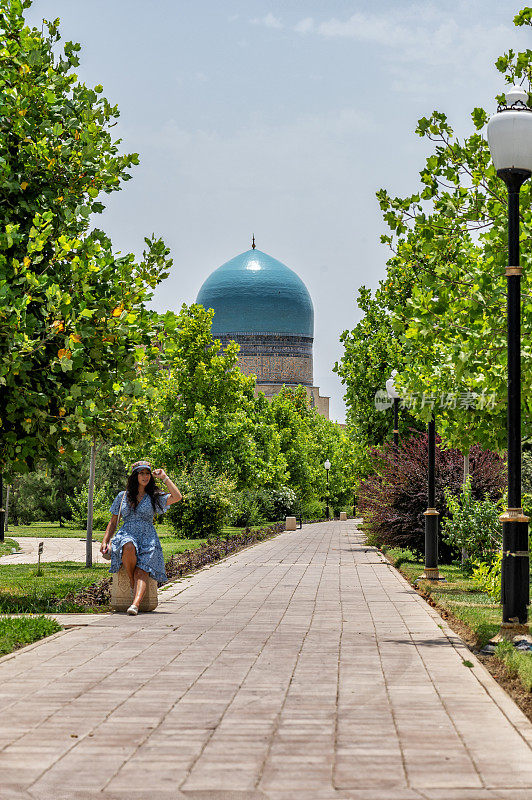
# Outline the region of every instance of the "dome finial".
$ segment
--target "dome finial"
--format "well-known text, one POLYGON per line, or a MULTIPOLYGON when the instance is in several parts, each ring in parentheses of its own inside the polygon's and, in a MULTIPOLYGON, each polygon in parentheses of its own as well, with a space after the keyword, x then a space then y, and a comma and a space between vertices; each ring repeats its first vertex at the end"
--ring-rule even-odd
POLYGON ((253 233, 252 238, 252 249, 254 250, 256 247, 255 242, 255 238, 253 233))

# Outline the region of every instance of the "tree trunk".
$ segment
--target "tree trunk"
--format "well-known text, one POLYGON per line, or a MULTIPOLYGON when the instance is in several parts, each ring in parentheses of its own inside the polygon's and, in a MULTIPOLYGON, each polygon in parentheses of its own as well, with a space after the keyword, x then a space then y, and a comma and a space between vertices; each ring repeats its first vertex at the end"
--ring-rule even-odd
POLYGON ((88 568, 92 566, 92 545, 93 523, 93 504, 94 494, 95 472, 95 453, 96 449, 95 444, 95 440, 93 440, 90 453, 90 469, 88 495, 87 524, 86 545, 86 567, 88 568))
POLYGON ((9 502, 10 492, 11 486, 8 484, 6 488, 6 493, 5 516, 5 525, 4 529, 7 534, 8 531, 8 522, 9 506, 9 502))

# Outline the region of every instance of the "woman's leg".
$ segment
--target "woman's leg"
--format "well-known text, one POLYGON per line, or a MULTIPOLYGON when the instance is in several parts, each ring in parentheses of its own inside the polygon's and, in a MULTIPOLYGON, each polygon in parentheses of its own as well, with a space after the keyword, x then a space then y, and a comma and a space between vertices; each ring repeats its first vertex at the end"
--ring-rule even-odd
POLYGON ((133 543, 127 542, 122 549, 122 563, 126 570, 128 575, 131 587, 133 590, 135 583, 135 573, 137 561, 137 556, 136 549, 133 543))
POLYGON ((133 604, 139 607, 147 588, 147 584, 149 576, 147 572, 136 566, 134 573, 134 595, 133 604))

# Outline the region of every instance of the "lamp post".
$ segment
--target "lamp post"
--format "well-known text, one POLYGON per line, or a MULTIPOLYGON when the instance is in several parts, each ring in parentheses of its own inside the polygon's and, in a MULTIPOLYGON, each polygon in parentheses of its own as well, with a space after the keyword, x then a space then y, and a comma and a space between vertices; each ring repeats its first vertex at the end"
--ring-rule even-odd
POLYGON ((503 529, 501 588, 503 615, 503 628, 526 623, 529 592, 528 518, 523 513, 521 505, 521 390, 520 317, 521 309, 520 284, 522 272, 519 257, 519 196, 521 185, 532 175, 532 111, 528 106, 528 94, 521 86, 511 86, 505 94, 506 102, 488 122, 487 136, 493 162, 498 176, 505 182, 508 192, 508 234, 507 301, 508 396, 507 406, 508 468, 508 507, 501 517, 503 529))
POLYGON ((330 519, 329 500, 329 471, 331 467, 331 462, 327 459, 324 463, 324 467, 326 471, 327 490, 326 503, 326 517, 328 521, 330 519))
POLYGON ((398 418, 399 404, 400 396, 395 387, 394 379, 397 374, 397 370, 393 370, 390 377, 386 382, 386 390, 389 398, 393 400, 394 416, 394 425, 393 436, 395 453, 397 453, 399 441, 398 418))
POLYGON ((428 502, 427 509, 424 513, 425 519, 425 557, 423 578, 429 580, 440 580, 439 576, 438 561, 438 539, 439 513, 435 507, 435 466, 436 444, 435 418, 433 414, 428 424, 428 502))

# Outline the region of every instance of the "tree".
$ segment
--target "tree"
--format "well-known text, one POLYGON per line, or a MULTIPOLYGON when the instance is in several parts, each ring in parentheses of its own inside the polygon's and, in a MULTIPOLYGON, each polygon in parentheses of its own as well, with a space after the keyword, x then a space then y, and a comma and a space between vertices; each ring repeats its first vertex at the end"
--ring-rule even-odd
MULTIPOLYGON (((401 392, 415 399, 411 413, 425 423, 436 405, 439 431, 445 444, 466 451, 475 443, 500 450, 504 446, 506 377, 505 279, 507 199, 503 184, 495 174, 486 141, 480 134, 488 118, 487 111, 477 107, 472 113, 473 132, 463 141, 456 137, 445 115, 438 111, 419 121, 416 133, 434 143, 434 149, 421 173, 421 188, 408 197, 392 197, 383 189, 377 195, 391 233, 382 239, 391 246, 393 254, 387 265, 387 276, 377 292, 402 357, 397 383, 401 392), (401 287, 409 287, 406 297, 401 287)), ((532 352, 527 344, 532 326, 532 275, 524 269, 522 380, 527 411, 532 411, 532 352)), ((517 54, 510 50, 495 63, 507 82, 530 82, 532 75, 532 50, 517 54)), ((530 210, 531 186, 526 183, 522 191, 521 237, 526 240, 531 234, 532 214, 530 210)), ((346 349, 344 374, 352 394, 358 391, 353 375, 352 354, 346 349)), ((515 17, 515 25, 531 24, 532 10, 527 7, 515 17)), ((525 435, 532 436, 528 413, 524 425, 525 435)), ((531 262, 530 252, 523 253, 524 267, 531 262)))
POLYGON ((172 470, 182 469, 200 459, 206 461, 218 474, 225 473, 239 486, 266 485, 281 481, 287 464, 280 458, 276 430, 258 413, 254 394, 254 378, 245 376, 238 367, 238 346, 233 341, 222 352, 219 340, 213 339, 211 333, 213 310, 207 311, 200 305, 194 304, 188 307, 184 304, 179 315, 166 321, 167 329, 160 358, 161 367, 156 374, 145 377, 143 394, 133 411, 128 427, 128 435, 117 449, 126 460, 138 457, 140 447, 154 460, 172 470))
POLYGON ((102 87, 89 88, 78 82, 74 71, 80 46, 67 41, 62 54, 55 56, 59 21, 45 23, 44 33, 25 25, 23 15, 31 0, 0 0, 0 189, 3 201, 0 211, 0 466, 11 474, 31 470, 38 457, 57 464, 63 454, 74 452, 79 435, 108 427, 98 420, 117 418, 124 396, 134 395, 138 379, 137 358, 158 352, 152 343, 152 316, 144 308, 156 284, 168 274, 168 249, 154 237, 146 239, 147 248, 139 264, 132 255, 116 256, 108 237, 101 230, 89 230, 89 217, 104 210, 99 195, 119 190, 137 156, 118 154, 119 141, 112 141, 110 130, 119 112, 101 95, 102 87))
MULTIPOLYGON (((401 370, 404 364, 404 357, 400 337, 392 325, 392 311, 403 306, 410 294, 412 282, 412 276, 407 280, 402 275, 401 280, 393 281, 389 264, 387 280, 381 283, 373 298, 367 287, 360 287, 357 303, 364 315, 352 331, 344 331, 340 338, 344 346, 344 356, 334 367, 346 388, 347 423, 352 434, 352 440, 372 446, 381 444, 392 436, 393 418, 391 410, 384 411, 376 407, 375 396, 377 392, 384 392, 385 383, 393 369, 401 370)), ((403 436, 418 424, 408 412, 403 410, 399 418, 399 430, 403 436)))

